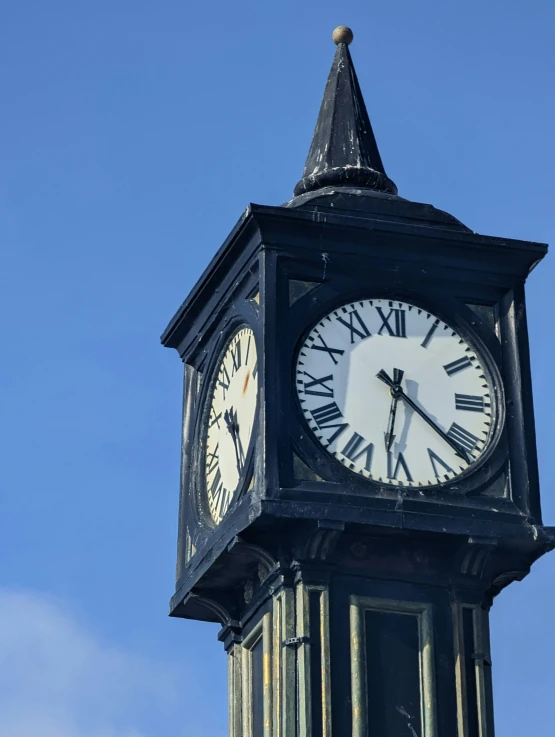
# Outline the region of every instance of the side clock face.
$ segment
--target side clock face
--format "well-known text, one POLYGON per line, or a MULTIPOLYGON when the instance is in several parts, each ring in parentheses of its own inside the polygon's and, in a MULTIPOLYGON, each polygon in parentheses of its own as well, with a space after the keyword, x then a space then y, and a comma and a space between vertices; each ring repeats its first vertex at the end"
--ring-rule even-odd
POLYGON ((219 524, 244 480, 256 409, 258 388, 258 370, 256 345, 253 331, 247 327, 243 327, 233 334, 223 349, 209 389, 204 417, 205 427, 204 450, 204 487, 206 504, 212 523, 219 524))
POLYGON ((496 411, 493 379, 485 361, 470 344, 440 318, 412 304, 382 299, 371 299, 345 304, 321 319, 308 334, 298 353, 296 368, 297 393, 304 416, 316 439, 347 468, 369 479, 395 486, 432 486, 452 481, 472 468, 484 454, 493 439, 496 411))

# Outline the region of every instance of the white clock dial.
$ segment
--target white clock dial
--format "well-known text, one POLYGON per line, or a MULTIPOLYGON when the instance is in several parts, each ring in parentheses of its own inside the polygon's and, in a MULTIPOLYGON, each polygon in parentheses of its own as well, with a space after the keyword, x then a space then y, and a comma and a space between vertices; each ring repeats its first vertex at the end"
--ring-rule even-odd
POLYGON ((240 329, 231 337, 224 350, 213 379, 208 398, 208 408, 205 415, 206 430, 204 460, 204 482, 208 510, 213 523, 218 524, 224 516, 243 480, 257 406, 258 378, 257 350, 253 332, 248 326, 240 329))
POLYGON ((492 439, 495 408, 491 374, 478 354, 460 335, 441 319, 423 309, 408 303, 383 299, 372 299, 345 304, 321 319, 304 340, 297 357, 296 386, 303 413, 314 435, 323 446, 350 470, 378 482, 399 486, 428 486, 447 482, 459 476, 480 459, 492 439))

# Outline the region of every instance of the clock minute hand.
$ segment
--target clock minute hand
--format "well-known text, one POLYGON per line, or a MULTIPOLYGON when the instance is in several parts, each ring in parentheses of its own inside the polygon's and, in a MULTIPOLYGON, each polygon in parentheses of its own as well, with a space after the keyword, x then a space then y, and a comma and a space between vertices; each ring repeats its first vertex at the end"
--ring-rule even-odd
POLYGON ((245 462, 245 455, 240 436, 240 431, 237 414, 237 410, 232 408, 232 414, 234 425, 237 452, 238 460, 238 466, 240 474, 245 462))
POLYGON ((404 400, 415 412, 421 416, 424 421, 438 433, 447 444, 454 449, 456 453, 464 459, 467 463, 471 463, 467 452, 447 435, 429 416, 426 412, 419 407, 408 395, 406 395, 402 388, 391 379, 382 368, 376 376, 382 381, 387 384, 396 395, 404 400))
POLYGON ((232 437, 234 436, 235 428, 233 418, 233 416, 230 410, 226 410, 224 414, 224 419, 226 426, 232 437))

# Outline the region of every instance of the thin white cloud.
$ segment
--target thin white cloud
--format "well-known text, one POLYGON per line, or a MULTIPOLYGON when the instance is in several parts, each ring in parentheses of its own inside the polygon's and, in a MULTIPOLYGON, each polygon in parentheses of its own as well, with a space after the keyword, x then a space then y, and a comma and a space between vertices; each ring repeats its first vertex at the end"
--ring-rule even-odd
POLYGON ((23 591, 0 590, 0 737, 150 737, 155 733, 141 729, 142 717, 150 717, 158 712, 174 712, 179 700, 177 674, 166 664, 153 662, 107 644, 81 624, 61 602, 45 596, 23 591))

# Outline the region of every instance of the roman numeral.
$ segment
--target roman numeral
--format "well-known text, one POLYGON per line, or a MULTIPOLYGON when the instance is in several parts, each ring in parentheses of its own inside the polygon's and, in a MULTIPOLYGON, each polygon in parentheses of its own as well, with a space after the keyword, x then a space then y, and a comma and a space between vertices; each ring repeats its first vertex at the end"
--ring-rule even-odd
POLYGON ((207 452, 206 459, 206 471, 207 475, 211 474, 218 464, 219 460, 218 455, 218 451, 219 445, 218 443, 212 453, 207 452))
POLYGON ((231 492, 226 488, 222 488, 222 492, 216 505, 217 511, 219 516, 222 517, 225 512, 227 508, 229 503, 229 499, 231 492))
POLYGON ((254 367, 252 371, 252 375, 254 379, 255 378, 257 377, 258 369, 258 361, 257 359, 254 367))
POLYGON ((450 376, 458 372, 467 368, 472 365, 472 361, 467 355, 444 366, 446 373, 450 376))
POLYGON ((248 363, 250 348, 251 340, 252 336, 249 334, 248 338, 246 354, 245 360, 245 364, 248 365, 248 363))
POLYGON ((237 442, 238 470, 241 474, 245 463, 245 456, 239 432, 237 432, 236 439, 237 442))
POLYGON ((351 344, 355 343, 355 335, 362 339, 370 336, 371 334, 366 325, 355 308, 353 310, 347 313, 348 317, 348 322, 344 317, 340 316, 337 319, 340 323, 347 327, 350 331, 351 344), (356 320, 357 325, 355 327, 354 321, 356 320))
POLYGON ((220 427, 220 420, 222 416, 222 412, 221 411, 218 415, 213 407, 211 407, 210 414, 210 420, 209 427, 211 427, 215 424, 217 424, 218 428, 220 427))
POLYGON ((218 468, 210 484, 209 491, 215 501, 216 497, 216 494, 220 495, 223 484, 221 480, 221 470, 218 468))
POLYGON ((402 453, 398 454, 395 466, 393 463, 393 454, 389 451, 387 454, 387 475, 389 479, 397 480, 400 469, 402 469, 407 481, 410 482, 414 482, 402 453))
POLYGON ((226 391, 229 389, 230 379, 226 366, 223 364, 218 379, 218 383, 222 388, 224 401, 225 399, 226 391))
POLYGON ((342 417, 342 414, 339 408, 335 402, 333 402, 310 411, 316 423, 320 428, 324 426, 328 423, 342 417))
POLYGON ((366 455, 364 468, 368 472, 370 472, 371 468, 373 452, 374 447, 372 443, 368 443, 365 447, 361 448, 359 447, 366 442, 364 438, 355 432, 346 444, 341 453, 354 463, 362 456, 366 455))
POLYGON ((305 394, 333 398, 334 394, 333 387, 326 386, 328 382, 333 381, 333 375, 329 375, 318 379, 306 372, 303 373, 312 380, 310 381, 304 381, 304 388, 305 394), (318 390, 313 388, 318 386, 318 390))
POLYGON ((453 472, 453 469, 438 456, 435 452, 428 448, 428 452, 435 476, 439 479, 440 475, 437 464, 440 464, 443 468, 445 472, 453 472))
POLYGON ((339 363, 338 362, 334 355, 343 355, 345 351, 341 349, 333 348, 329 347, 324 340, 322 336, 318 333, 318 337, 322 344, 323 345, 317 345, 314 343, 310 346, 312 350, 313 349, 322 351, 327 352, 335 364, 339 363))
POLYGON ((439 324, 439 319, 436 319, 421 344, 422 347, 427 348, 427 347, 433 336, 433 335, 437 328, 439 324))
POLYGON ((475 449, 480 439, 456 423, 453 423, 447 434, 447 435, 461 447, 469 453, 472 453, 475 449))
POLYGON ((215 519, 221 518, 223 516, 221 510, 222 496, 226 491, 222 484, 218 489, 212 500, 213 506, 213 515, 215 519))
POLYGON ((231 354, 233 366, 232 369, 232 375, 234 375, 239 369, 241 365, 241 343, 240 338, 231 349, 231 354))
POLYGON ((485 409, 485 401, 483 396, 460 394, 455 393, 455 406, 457 410, 463 410, 479 412, 483 412, 485 409))
POLYGON ((377 306, 377 310, 382 320, 381 326, 378 332, 379 335, 382 335, 382 331, 386 329, 389 335, 395 337, 401 337, 406 338, 406 314, 404 310, 393 308, 391 309, 386 317, 381 308, 377 306), (393 325, 389 322, 393 317, 393 325))
POLYGON ((342 414, 336 403, 334 402, 315 409, 310 411, 317 425, 320 430, 337 428, 335 433, 327 440, 330 445, 348 426, 348 423, 338 423, 332 424, 339 419, 344 419, 342 414))

